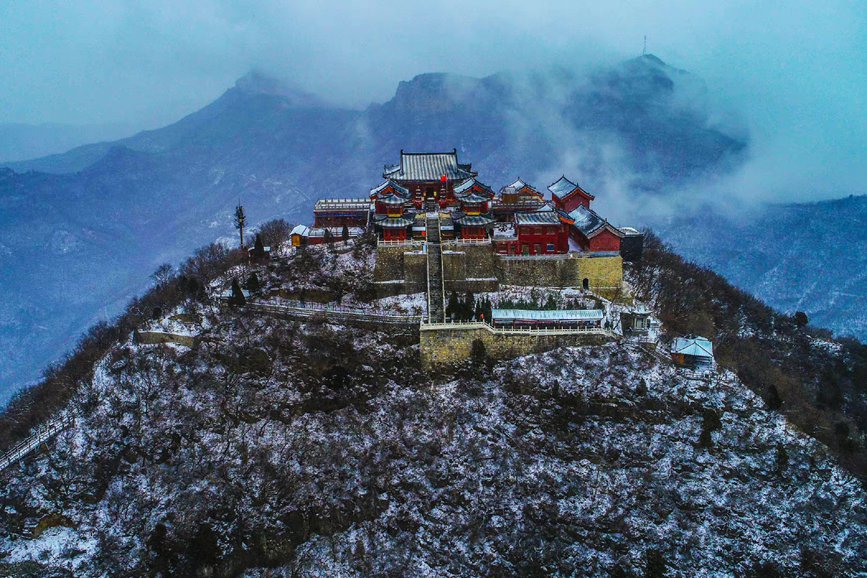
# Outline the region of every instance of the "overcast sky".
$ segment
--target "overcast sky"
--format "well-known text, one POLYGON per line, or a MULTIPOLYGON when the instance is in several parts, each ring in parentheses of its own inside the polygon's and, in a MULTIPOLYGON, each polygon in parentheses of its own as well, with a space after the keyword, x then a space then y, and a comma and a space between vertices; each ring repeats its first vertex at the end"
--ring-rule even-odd
POLYGON ((361 106, 391 97, 398 81, 422 72, 445 71, 476 75, 559 64, 579 69, 639 55, 645 33, 649 50, 670 64, 701 75, 708 83, 714 106, 724 117, 733 112, 748 125, 759 163, 745 179, 780 178, 781 170, 794 187, 826 182, 842 192, 866 192, 867 166, 867 2, 624 2, 614 5, 608 2, 465 1, 385 2, 278 1, 152 0, 145 2, 53 2, 1 0, 0 13, 0 122, 124 123, 143 128, 166 124, 214 99, 246 72, 255 68, 290 80, 296 86, 346 105, 361 106), (803 184, 808 173, 812 184, 803 184))

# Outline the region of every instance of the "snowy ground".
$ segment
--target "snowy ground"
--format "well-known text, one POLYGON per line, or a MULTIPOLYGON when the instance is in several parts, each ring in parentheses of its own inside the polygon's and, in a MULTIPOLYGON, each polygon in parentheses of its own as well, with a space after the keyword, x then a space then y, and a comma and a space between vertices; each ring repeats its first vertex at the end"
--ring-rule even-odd
MULTIPOLYGON (((34 542, 16 533, 0 542, 0 565, 29 561, 94 576, 105 557, 131 574, 143 571, 153 526, 174 519, 168 533, 181 539, 194 519, 209 520, 228 543, 255 530, 297 544, 284 570, 269 571, 283 576, 454 575, 606 574, 619 570, 639 574, 651 550, 682 576, 740 576, 772 563, 784 574, 800 573, 805 556, 837 576, 861 567, 867 538, 863 488, 831 461, 822 445, 792 429, 728 372, 706 380, 693 379, 639 351, 618 345, 561 349, 496 365, 492 371, 418 382, 380 363, 393 358, 410 371, 414 347, 395 345, 381 334, 325 325, 311 342, 302 326, 288 349, 265 345, 288 327, 270 319, 238 325, 229 318, 213 329, 214 340, 266 350, 274 368, 266 373, 242 373, 234 385, 202 385, 225 376, 220 348, 182 354, 127 344, 99 365, 92 389, 79 401, 79 428, 60 438, 51 462, 37 459, 25 476, 13 476, 1 494, 6 504, 18 503, 7 524, 29 511, 53 511, 58 502, 77 529, 52 529, 34 542), (57 482, 63 478, 87 491, 105 458, 137 448, 138 459, 123 458, 103 497, 95 504, 59 497, 57 482), (322 390, 322 379, 353 350, 350 372, 322 390), (304 510, 314 530, 288 535, 286 523, 304 510), (244 526, 220 513, 235 508, 243 512, 244 526), (225 420, 236 413, 244 417, 228 428, 225 420)), ((274 575, 250 567, 248 576, 274 575)))

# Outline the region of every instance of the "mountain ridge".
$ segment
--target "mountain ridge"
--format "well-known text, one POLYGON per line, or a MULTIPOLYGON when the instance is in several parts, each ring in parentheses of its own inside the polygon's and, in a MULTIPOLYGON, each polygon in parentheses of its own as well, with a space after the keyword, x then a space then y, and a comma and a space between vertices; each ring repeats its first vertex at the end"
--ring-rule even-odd
MULTIPOLYGON (((58 396, 15 405, 26 415, 63 406, 75 423, 17 469, 3 470, 0 488, 0 572, 13 576, 58 573, 97 577, 120 567, 131 574, 268 576, 327 573, 349 575, 574 575, 637 575, 669 572, 694 576, 853 575, 862 569, 867 533, 864 487, 841 464, 865 476, 867 468, 855 418, 867 399, 847 377, 867 370, 867 349, 832 341, 731 287, 721 277, 684 262, 650 236, 644 258, 626 271, 631 287, 671 335, 710 326, 720 370, 700 374, 679 369, 635 340, 558 349, 497 362, 477 347, 464 364, 432 373, 421 368, 416 337, 382 326, 364 328, 332 318, 285 319, 250 308, 218 305, 190 281, 192 275, 217 292, 251 269, 234 250, 202 251, 187 261, 178 273, 152 289, 114 326, 97 328, 42 393, 58 396), (842 389, 840 400, 814 398, 829 389, 829 370, 842 389), (177 341, 152 344, 141 335, 162 328, 177 341)), ((291 255, 269 238, 281 258, 254 268, 267 288, 313 287, 355 301, 373 277, 375 243, 362 240, 342 254, 318 245, 291 255)), ((22 415, 1 414, 0 419, 21 430, 22 415)))
POLYGON ((190 249, 221 236, 232 237, 231 212, 241 199, 253 225, 266 215, 283 217, 292 222, 304 221, 316 197, 361 197, 380 180, 382 165, 393 161, 400 150, 456 149, 494 187, 513 181, 516 175, 545 184, 566 171, 600 194, 611 174, 629 173, 636 190, 655 191, 662 182, 696 179, 710 171, 723 170, 743 154, 746 144, 709 129, 700 116, 683 117, 679 104, 638 108, 625 94, 643 81, 614 87, 624 98, 608 102, 603 96, 613 89, 590 80, 539 71, 535 76, 498 75, 469 81, 473 90, 459 90, 462 82, 446 75, 420 76, 396 89, 394 98, 360 111, 312 103, 307 97, 281 95, 287 89, 255 75, 240 81, 210 104, 164 128, 112 142, 80 147, 66 154, 7 165, 17 171, 0 182, 0 199, 6 209, 0 220, 0 261, 9 274, 1 290, 14 297, 0 306, 0 344, 11 354, 0 362, 0 399, 18 384, 35 378, 42 363, 61 354, 60 342, 69 339, 69 326, 79 331, 106 313, 107 298, 137 283, 140 289, 148 284, 147 273, 165 261, 179 261, 190 249), (426 82, 440 83, 443 102, 430 102, 418 87, 426 82), (614 168, 607 158, 613 142, 622 142, 624 166, 614 168), (49 250, 58 234, 74 249, 60 254, 49 250), (92 231, 98 231, 97 238, 116 234, 115 246, 95 246, 92 231), (631 126, 625 119, 640 113, 640 126, 631 126), (653 136, 665 126, 665 138, 653 136), (27 364, 24 352, 35 361, 27 364))

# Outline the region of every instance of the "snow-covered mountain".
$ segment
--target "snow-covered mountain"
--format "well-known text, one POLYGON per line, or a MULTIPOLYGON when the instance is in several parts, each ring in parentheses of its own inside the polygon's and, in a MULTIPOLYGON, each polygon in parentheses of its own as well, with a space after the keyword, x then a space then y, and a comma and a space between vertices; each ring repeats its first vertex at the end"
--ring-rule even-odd
POLYGON ((399 85, 393 99, 362 110, 343 109, 254 73, 244 78, 213 103, 167 127, 117 141, 83 146, 59 155, 10 164, 0 174, 0 326, 0 404, 25 383, 36 378, 45 364, 74 346, 75 336, 94 321, 112 318, 128 299, 147 286, 149 273, 165 261, 176 262, 194 248, 222 235, 232 235, 230 213, 240 199, 253 223, 280 215, 293 222, 308 220, 313 198, 361 196, 379 180, 382 165, 396 160, 400 150, 457 150, 496 188, 521 176, 543 187, 565 172, 593 183, 598 193, 610 178, 627 178, 633 191, 648 191, 667 183, 681 183, 726 168, 739 159, 746 144, 708 126, 701 81, 648 55, 581 78, 561 70, 522 75, 500 74, 480 79, 444 74, 423 74, 399 85))
POLYGON ((833 330, 836 334, 853 336, 867 342, 867 195, 836 200, 811 203, 766 206, 751 214, 730 217, 711 211, 704 211, 658 225, 659 231, 679 253, 718 272, 735 284, 779 310, 792 314, 797 311, 806 312, 812 324, 833 330))
MULTIPOLYGON (((634 342, 564 348, 497 363, 478 355, 463 367, 431 373, 420 369, 417 343, 400 332, 341 325, 324 319, 292 320, 200 302, 182 292, 182 276, 151 294, 147 303, 164 303, 160 319, 141 322, 140 328, 161 327, 197 340, 191 344, 147 345, 126 333, 107 345, 74 388, 68 407, 76 421, 41 454, 0 475, 0 570, 4 575, 365 576, 375 575, 618 576, 848 576, 864 571, 867 531, 864 486, 840 464, 845 454, 854 468, 863 454, 863 430, 823 427, 829 414, 843 422, 866 398, 843 383, 844 410, 828 413, 811 396, 824 363, 844 373, 865 368, 841 344, 817 336, 724 283, 722 279, 685 263, 652 242, 644 262, 628 272, 634 290, 652 304, 665 329, 676 332, 710 323, 721 368, 708 378, 681 372, 634 342), (810 427, 839 440, 831 449, 804 432, 810 427), (805 412, 797 397, 808 392, 805 412)), ((265 285, 286 288, 305 282, 325 289, 342 280, 341 297, 353 299, 373 274, 365 250, 337 256, 321 247, 259 271, 265 285)), ((224 284, 239 268, 215 278, 224 284)))

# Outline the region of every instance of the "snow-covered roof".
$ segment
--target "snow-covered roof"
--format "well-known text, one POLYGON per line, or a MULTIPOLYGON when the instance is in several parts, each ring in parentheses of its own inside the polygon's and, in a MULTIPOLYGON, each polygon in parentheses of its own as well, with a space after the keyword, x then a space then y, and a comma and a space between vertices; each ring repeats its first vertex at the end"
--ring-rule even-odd
POLYGON ((405 198, 409 198, 411 192, 406 188, 390 180, 386 180, 386 181, 374 188, 370 190, 370 196, 373 197, 377 196, 384 190, 390 186, 395 192, 398 195, 405 198))
POLYGON ((711 341, 702 337, 687 336, 675 338, 671 346, 671 353, 676 354, 713 359, 713 347, 711 341))
POLYGON ((481 216, 472 216, 466 215, 455 219, 455 222, 463 226, 486 226, 494 222, 493 219, 487 217, 481 216))
POLYGON ((551 321, 584 321, 603 320, 605 311, 597 309, 579 310, 581 309, 563 310, 534 310, 512 309, 492 309, 492 320, 503 320, 551 321))
POLYGON ((362 198, 353 198, 351 199, 323 199, 317 200, 314 207, 314 211, 347 210, 355 209, 362 210, 370 209, 370 200, 362 198))
POLYGON ((439 181, 443 175, 449 180, 467 179, 476 175, 470 170, 470 165, 458 163, 456 150, 446 153, 408 153, 401 151, 400 165, 386 166, 383 176, 389 179, 416 181, 439 181))
POLYGON ((520 212, 515 214, 516 222, 519 225, 559 225, 561 222, 558 214, 553 211, 535 211, 533 212, 520 212))
POLYGON ((469 178, 454 186, 454 193, 457 195, 472 189, 475 182, 476 182, 474 178, 469 178))
POLYGON ((504 186, 502 190, 516 191, 529 185, 519 178, 512 183, 508 185, 504 186))
POLYGON ((487 202, 489 199, 474 192, 466 195, 460 198, 461 203, 480 203, 487 202))
POLYGON ((376 199, 377 202, 387 205, 402 205, 407 202, 403 198, 390 194, 381 196, 376 199))
POLYGON ((384 217, 386 218, 377 219, 376 222, 377 225, 384 228, 405 228, 413 224, 413 220, 403 217, 384 217))
POLYGON ((299 224, 294 227, 289 235, 296 235, 307 236, 310 230, 309 226, 299 224))
POLYGON ((590 238, 596 235, 604 229, 607 229, 619 237, 623 237, 623 233, 618 229, 610 224, 593 210, 581 205, 569 213, 569 217, 575 221, 573 226, 581 232, 585 237, 590 238))
POLYGON ((574 190, 577 186, 577 184, 572 182, 564 176, 547 187, 549 191, 561 198, 574 190))

